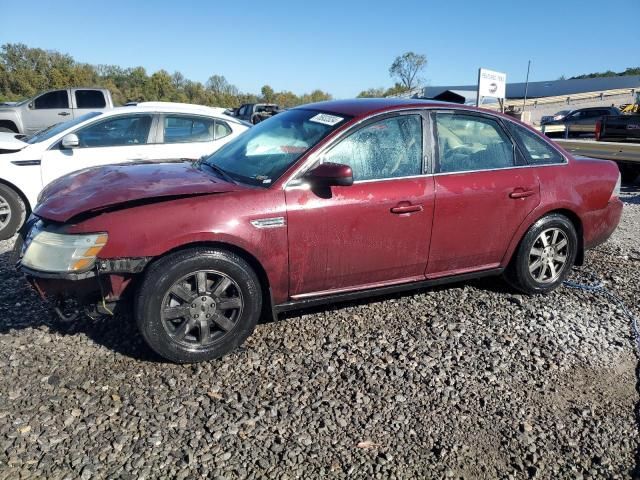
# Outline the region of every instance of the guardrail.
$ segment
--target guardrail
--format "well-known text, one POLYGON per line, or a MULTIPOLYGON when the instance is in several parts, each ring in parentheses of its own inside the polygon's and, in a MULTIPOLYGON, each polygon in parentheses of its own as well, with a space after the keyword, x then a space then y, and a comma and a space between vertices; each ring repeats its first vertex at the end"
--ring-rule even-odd
POLYGON ((552 139, 559 145, 573 154, 596 158, 628 162, 636 162, 640 164, 640 144, 628 143, 605 142, 580 140, 552 139))

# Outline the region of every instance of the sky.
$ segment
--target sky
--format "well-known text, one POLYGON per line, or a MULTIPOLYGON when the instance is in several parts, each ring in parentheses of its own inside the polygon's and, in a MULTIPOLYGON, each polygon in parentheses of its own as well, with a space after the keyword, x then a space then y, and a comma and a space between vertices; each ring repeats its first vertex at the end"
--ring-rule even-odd
POLYGON ((312 2, 267 0, 189 1, 80 1, 0 0, 0 44, 15 43, 71 54, 77 61, 95 64, 115 64, 124 67, 143 66, 149 74, 159 69, 179 71, 188 79, 204 82, 213 74, 220 74, 244 92, 259 93, 261 85, 268 84, 277 91, 290 90, 298 94, 321 88, 337 98, 353 97, 366 88, 392 86, 388 70, 395 57, 407 51, 427 55, 428 65, 422 75, 425 86, 475 84, 479 67, 505 72, 509 83, 525 81, 528 59, 531 63, 530 81, 541 81, 605 70, 621 71, 628 67, 640 66, 640 30, 625 24, 625 19, 640 20, 640 0, 617 0, 614 8, 605 8, 602 0, 550 0, 382 1, 321 0, 312 2))

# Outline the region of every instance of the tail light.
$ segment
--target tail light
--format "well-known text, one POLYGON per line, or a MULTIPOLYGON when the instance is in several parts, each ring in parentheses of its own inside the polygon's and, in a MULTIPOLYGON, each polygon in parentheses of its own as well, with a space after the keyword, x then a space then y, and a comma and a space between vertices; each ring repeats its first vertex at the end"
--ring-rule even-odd
POLYGON ((601 136, 602 122, 601 120, 598 120, 595 125, 595 137, 597 141, 599 141, 601 136))

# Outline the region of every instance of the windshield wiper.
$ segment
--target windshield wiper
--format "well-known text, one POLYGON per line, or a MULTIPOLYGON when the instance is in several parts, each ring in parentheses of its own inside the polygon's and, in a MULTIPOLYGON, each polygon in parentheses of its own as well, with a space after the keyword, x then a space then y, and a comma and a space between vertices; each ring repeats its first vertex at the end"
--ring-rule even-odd
POLYGON ((202 161, 197 162, 197 167, 200 167, 205 166, 217 173, 222 179, 235 184, 237 183, 226 171, 214 164, 207 163, 202 161))

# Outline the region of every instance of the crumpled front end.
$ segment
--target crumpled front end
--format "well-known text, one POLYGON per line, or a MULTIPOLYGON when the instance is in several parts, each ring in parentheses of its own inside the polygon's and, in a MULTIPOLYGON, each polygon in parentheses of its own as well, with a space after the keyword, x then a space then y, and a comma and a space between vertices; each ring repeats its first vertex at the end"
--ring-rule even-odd
POLYGON ((126 296, 128 289, 136 274, 142 271, 150 259, 146 258, 100 260, 98 256, 101 241, 107 242, 105 238, 100 238, 102 234, 76 235, 66 234, 64 225, 57 225, 32 216, 19 233, 13 252, 16 268, 25 275, 29 283, 44 301, 48 303, 64 321, 77 318, 81 312, 93 316, 100 314, 112 314, 117 306, 126 296), (81 243, 85 240, 89 241, 85 246, 81 243), (71 247, 73 253, 68 252, 71 247))

